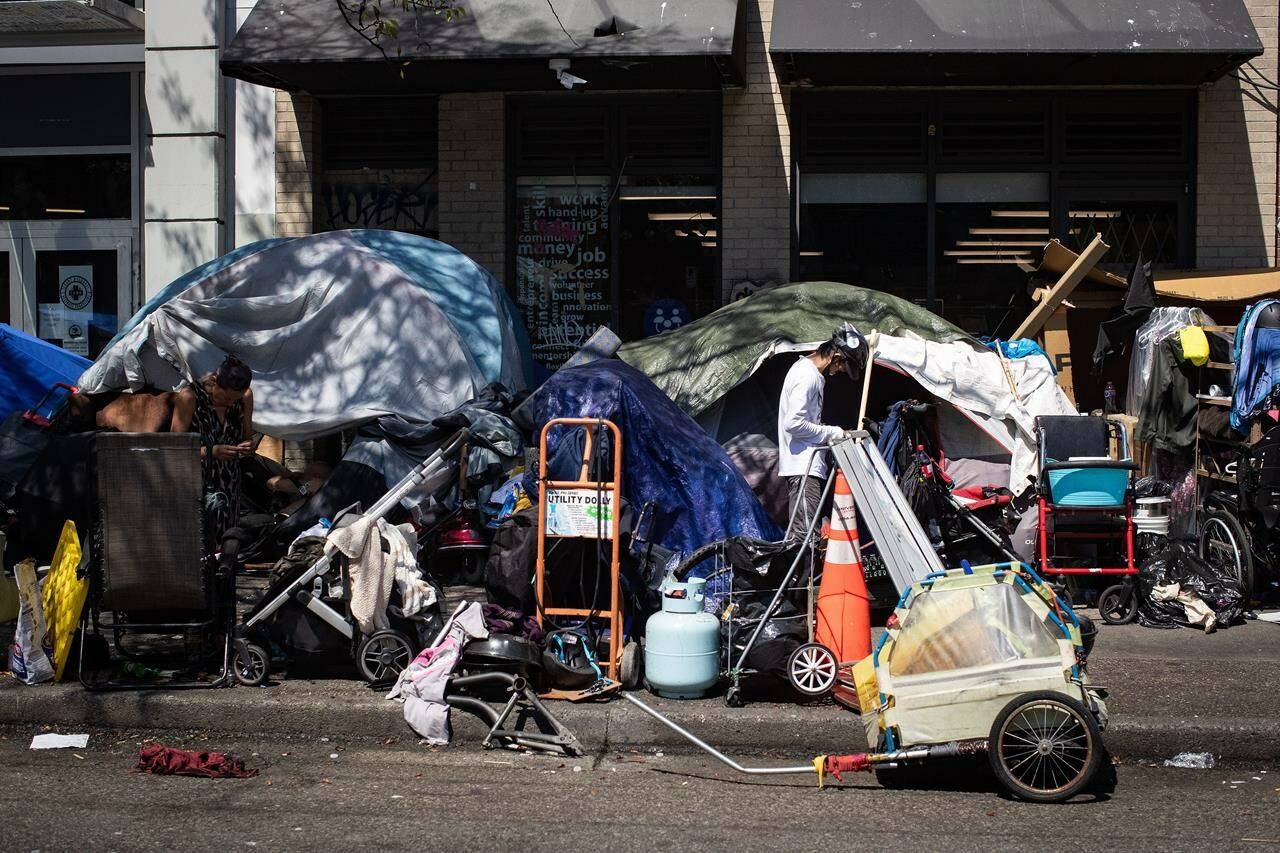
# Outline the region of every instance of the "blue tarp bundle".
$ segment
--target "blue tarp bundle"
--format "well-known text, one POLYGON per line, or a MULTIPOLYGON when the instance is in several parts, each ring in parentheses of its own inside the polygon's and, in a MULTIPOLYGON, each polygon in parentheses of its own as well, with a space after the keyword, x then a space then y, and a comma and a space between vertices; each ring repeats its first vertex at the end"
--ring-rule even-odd
POLYGON ((74 384, 90 363, 87 359, 6 325, 0 323, 0 420, 14 412, 26 410, 36 405, 49 389, 57 382, 74 384))
MULTIPOLYGON (((724 450, 644 374, 624 362, 610 359, 558 371, 543 384, 534 400, 538 430, 552 418, 604 418, 612 421, 621 429, 623 448, 623 497, 637 513, 647 502, 654 502, 657 512, 651 540, 678 553, 672 564, 702 545, 739 535, 772 541, 781 539, 782 535, 724 450)), ((548 442, 548 459, 553 458, 560 443, 570 438, 571 429, 553 430, 548 442)))

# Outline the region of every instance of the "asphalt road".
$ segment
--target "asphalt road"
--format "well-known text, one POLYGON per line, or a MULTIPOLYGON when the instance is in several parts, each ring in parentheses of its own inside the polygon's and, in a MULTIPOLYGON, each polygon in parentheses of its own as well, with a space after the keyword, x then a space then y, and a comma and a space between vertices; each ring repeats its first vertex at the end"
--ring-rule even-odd
POLYGON ((1053 849, 1280 851, 1280 767, 1242 765, 1193 770, 1121 764, 1112 795, 1083 797, 1060 807, 1011 802, 975 774, 967 791, 889 791, 864 774, 818 792, 809 777, 745 781, 701 758, 630 751, 577 760, 457 749, 433 752, 409 739, 383 745, 318 739, 230 741, 198 737, 164 742, 190 748, 231 750, 262 771, 254 780, 214 780, 144 775, 131 771, 144 734, 94 733, 86 750, 29 751, 30 728, 0 729, 0 817, 5 849, 15 851, 96 850, 521 850, 615 849, 768 851, 842 849, 975 851, 1053 849))

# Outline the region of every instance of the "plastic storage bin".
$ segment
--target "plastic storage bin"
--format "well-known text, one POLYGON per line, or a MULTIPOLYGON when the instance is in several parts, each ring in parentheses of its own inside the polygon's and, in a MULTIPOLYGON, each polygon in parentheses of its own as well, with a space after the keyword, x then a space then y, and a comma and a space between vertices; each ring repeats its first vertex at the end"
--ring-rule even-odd
POLYGON ((1051 498, 1054 505, 1065 507, 1116 507, 1124 504, 1129 481, 1130 471, 1125 468, 1067 468, 1048 471, 1051 498))

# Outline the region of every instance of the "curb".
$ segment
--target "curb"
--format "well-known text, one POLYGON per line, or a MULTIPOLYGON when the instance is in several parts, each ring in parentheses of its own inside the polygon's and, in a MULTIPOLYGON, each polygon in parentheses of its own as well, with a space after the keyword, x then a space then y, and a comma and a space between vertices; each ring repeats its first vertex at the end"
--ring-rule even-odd
MULTIPOLYGON (((356 683, 339 681, 292 682, 270 688, 172 692, 89 693, 74 685, 0 687, 0 725, 139 731, 195 731, 232 736, 328 737, 365 740, 414 739, 398 705, 356 683)), ((762 702, 729 709, 718 699, 692 701, 666 700, 641 693, 642 700, 717 748, 741 754, 804 756, 864 751, 867 745, 859 717, 831 704, 806 706, 762 702)), ((1280 762, 1280 721, 1263 718, 1179 718, 1147 716, 1114 716, 1103 737, 1112 755, 1125 760, 1163 760, 1183 751, 1210 752, 1222 760, 1280 762)), ((576 734, 588 752, 669 751, 675 753, 696 752, 696 748, 627 702, 615 701, 605 704, 550 703, 551 711, 576 734)), ((471 748, 481 741, 487 728, 469 713, 453 713, 454 746, 471 748)))

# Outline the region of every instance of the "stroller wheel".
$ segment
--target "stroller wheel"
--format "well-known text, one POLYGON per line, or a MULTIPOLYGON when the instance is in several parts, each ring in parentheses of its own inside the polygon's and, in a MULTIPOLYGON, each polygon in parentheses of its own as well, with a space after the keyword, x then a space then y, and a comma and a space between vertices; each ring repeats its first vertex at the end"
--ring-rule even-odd
POLYGON ((1086 788, 1100 765, 1104 751, 1098 727, 1093 715, 1075 700, 1061 694, 1046 691, 1021 695, 1010 701, 995 719, 988 741, 988 758, 998 781, 1014 796, 1033 802, 1053 803, 1066 801, 1086 788))
POLYGON ((370 684, 386 683, 395 680, 411 661, 414 654, 410 639, 399 631, 384 629, 375 632, 364 639, 360 645, 357 655, 357 664, 361 674, 370 684))
POLYGON ((1120 625, 1131 623, 1137 616, 1138 611, 1136 596, 1136 591, 1132 584, 1125 584, 1121 583, 1108 587, 1099 595, 1098 606, 1101 617, 1107 624, 1120 625))
POLYGON ((264 648, 253 643, 247 643, 242 648, 234 650, 233 668, 236 681, 243 686, 254 687, 263 685, 268 679, 270 657, 264 648))
POLYGON ((822 696, 829 692, 835 683, 838 665, 835 655, 828 647, 819 643, 807 643, 798 647, 788 659, 787 668, 788 679, 795 690, 803 695, 813 697, 822 696))

